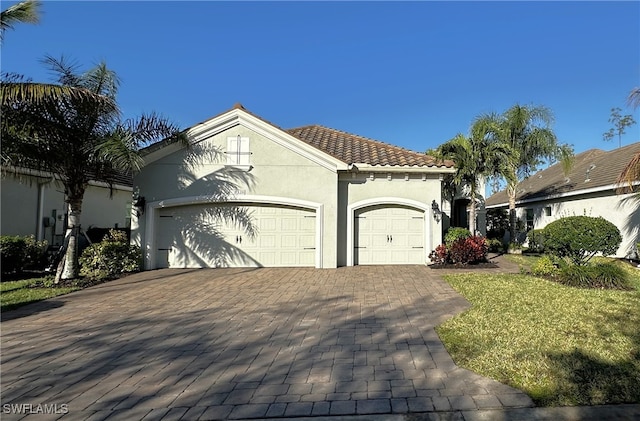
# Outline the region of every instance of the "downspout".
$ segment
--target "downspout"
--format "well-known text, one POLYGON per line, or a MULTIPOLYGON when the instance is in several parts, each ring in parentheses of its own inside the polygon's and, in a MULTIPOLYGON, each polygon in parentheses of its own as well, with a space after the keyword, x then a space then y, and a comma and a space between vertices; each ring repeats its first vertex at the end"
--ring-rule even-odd
POLYGON ((43 222, 44 216, 44 198, 45 186, 50 183, 54 181, 54 175, 48 180, 37 183, 37 205, 36 228, 36 240, 41 242, 44 238, 44 226, 43 222))

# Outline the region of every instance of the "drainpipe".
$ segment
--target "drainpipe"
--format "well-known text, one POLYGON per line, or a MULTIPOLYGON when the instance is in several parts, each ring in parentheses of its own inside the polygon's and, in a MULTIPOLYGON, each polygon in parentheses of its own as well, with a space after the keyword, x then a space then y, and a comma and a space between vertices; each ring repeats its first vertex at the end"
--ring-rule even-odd
POLYGON ((44 226, 43 222, 44 214, 44 198, 45 186, 55 180, 52 175, 51 179, 41 182, 37 182, 37 205, 36 228, 36 240, 40 241, 44 239, 44 226))

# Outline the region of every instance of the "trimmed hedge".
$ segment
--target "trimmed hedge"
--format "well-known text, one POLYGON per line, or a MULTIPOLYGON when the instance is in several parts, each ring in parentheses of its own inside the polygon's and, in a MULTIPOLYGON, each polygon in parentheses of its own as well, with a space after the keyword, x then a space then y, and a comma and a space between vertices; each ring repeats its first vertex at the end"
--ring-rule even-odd
POLYGON ((0 237, 0 264, 2 273, 20 273, 27 269, 44 269, 46 265, 46 256, 47 242, 44 240, 40 241, 36 241, 34 236, 8 236, 4 235, 0 237))
POLYGON ((113 278, 123 273, 138 272, 142 266, 142 253, 140 247, 128 243, 125 233, 115 230, 110 230, 108 235, 99 243, 93 244, 85 249, 80 258, 80 274, 86 277, 99 280, 113 278))
POLYGON ((462 264, 462 265, 479 263, 486 261, 488 247, 484 237, 476 236, 470 237, 463 237, 456 239, 450 247, 445 244, 439 245, 435 250, 430 253, 429 257, 432 262, 436 264, 462 264))

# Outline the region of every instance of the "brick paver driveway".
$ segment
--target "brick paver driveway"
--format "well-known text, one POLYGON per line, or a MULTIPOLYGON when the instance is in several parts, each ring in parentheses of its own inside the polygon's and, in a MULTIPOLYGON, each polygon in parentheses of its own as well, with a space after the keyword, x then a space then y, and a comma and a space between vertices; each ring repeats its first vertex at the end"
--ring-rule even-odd
POLYGON ((429 268, 418 266, 392 267, 354 267, 329 270, 278 268, 267 269, 163 270, 145 272, 2 315, 2 419, 21 419, 10 411, 37 412, 57 410, 58 415, 28 415, 27 419, 55 419, 65 412, 64 419, 184 419, 188 420, 346 414, 399 413, 527 406, 533 403, 524 393, 455 366, 433 328, 470 305, 429 268))

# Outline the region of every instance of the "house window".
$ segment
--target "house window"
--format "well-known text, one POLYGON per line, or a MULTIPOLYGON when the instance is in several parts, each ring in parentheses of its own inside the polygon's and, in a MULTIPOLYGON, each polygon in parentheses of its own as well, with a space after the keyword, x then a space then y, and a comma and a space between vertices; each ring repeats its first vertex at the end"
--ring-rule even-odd
POLYGON ((552 207, 548 206, 544 208, 545 214, 545 216, 551 216, 551 208, 552 207))
POLYGON ((250 165, 249 138, 239 136, 233 137, 227 137, 227 149, 226 153, 227 157, 227 165, 242 166, 246 166, 250 165))
POLYGON ((529 231, 533 229, 534 227, 534 210, 532 209, 526 209, 526 230, 529 231))

